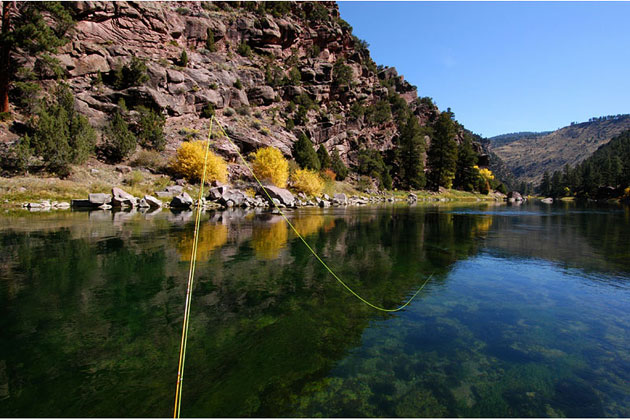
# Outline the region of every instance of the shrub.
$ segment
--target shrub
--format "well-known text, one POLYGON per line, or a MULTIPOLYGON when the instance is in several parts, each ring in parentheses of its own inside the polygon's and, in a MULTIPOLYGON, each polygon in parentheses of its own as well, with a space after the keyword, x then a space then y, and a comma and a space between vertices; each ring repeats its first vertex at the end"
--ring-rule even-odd
POLYGON ((234 82, 233 86, 237 89, 241 90, 243 88, 242 81, 241 83, 240 79, 238 79, 234 82))
POLYGON ((191 13, 190 9, 183 7, 178 7, 176 10, 177 13, 184 16, 189 16, 191 13))
POLYGON ((139 171, 135 170, 130 173, 127 176, 124 180, 125 184, 132 186, 136 186, 143 182, 144 180, 144 175, 139 171))
POLYGON ((302 192, 309 195, 320 195, 324 187, 324 182, 316 171, 311 170, 307 169, 298 169, 292 176, 292 182, 293 186, 297 191, 302 192))
MULTIPOLYGON (((215 43, 214 35, 211 29, 207 28, 206 49, 210 52, 216 52, 217 49, 215 43)), ((207 2, 202 2, 202 5, 206 3, 207 2)))
POLYGON ((242 116, 247 116, 251 115, 251 111, 249 107, 247 105, 243 105, 237 109, 237 113, 242 116))
POLYGON ((114 162, 120 162, 134 152, 137 146, 137 140, 134 134, 130 131, 127 123, 124 119, 120 112, 116 111, 109 123, 104 132, 105 142, 104 152, 108 159, 114 162))
POLYGON ((210 118, 215 115, 215 109, 213 104, 208 102, 204 106, 201 110, 200 116, 203 118, 210 118))
POLYGON ((164 157, 158 152, 153 150, 141 150, 134 159, 131 163, 132 166, 137 167, 142 167, 150 170, 155 173, 159 173, 164 172, 166 166, 166 162, 164 157))
POLYGON ((123 66, 113 70, 113 86, 119 90, 134 86, 139 86, 148 81, 149 77, 147 73, 147 67, 144 61, 136 57, 133 57, 128 65, 123 66))
POLYGON ((344 64, 343 60, 340 57, 335 63, 333 67, 333 86, 339 87, 344 86, 348 86, 352 83, 353 75, 352 68, 344 64))
POLYGON ((187 67, 188 63, 188 56, 186 50, 182 50, 179 61, 179 65, 182 67, 187 67))
POLYGON ((163 129, 166 120, 163 115, 151 109, 141 106, 137 108, 140 115, 137 128, 137 133, 140 144, 144 147, 153 149, 159 151, 163 151, 166 144, 166 140, 163 129))
POLYGON ((243 42, 244 43, 239 44, 238 48, 237 49, 237 53, 240 55, 248 58, 252 56, 252 52, 251 47, 247 44, 243 42))
POLYGON ((290 131, 294 129, 295 125, 293 119, 288 119, 286 122, 286 129, 290 131))
POLYGON ((35 154, 43 158, 47 168, 61 176, 69 175, 69 164, 74 163, 79 164, 85 162, 94 149, 96 135, 87 118, 77 113, 74 109, 74 97, 69 87, 65 85, 59 85, 55 92, 55 102, 48 104, 43 104, 38 114, 37 124, 32 128, 32 136, 29 141, 35 154))
POLYGON ((336 178, 336 173, 330 169, 326 169, 322 171, 321 175, 324 180, 334 181, 336 178))
MULTIPOLYGON (((207 141, 198 141, 183 142, 177 150, 176 155, 171 164, 171 168, 174 173, 184 177, 190 182, 198 182, 202 179, 205 156, 206 156, 207 141)), ((216 181, 227 182, 227 164, 222 158, 211 151, 208 151, 206 170, 206 182, 216 181)))
POLYGON ((234 115, 235 112, 234 109, 230 108, 231 107, 226 107, 223 113, 224 116, 230 117, 230 116, 234 115))
POLYGON ((253 155, 253 161, 252 168, 255 175, 262 181, 269 181, 278 187, 285 188, 288 177, 288 163, 287 161, 279 150, 273 147, 267 147, 257 150, 253 155))

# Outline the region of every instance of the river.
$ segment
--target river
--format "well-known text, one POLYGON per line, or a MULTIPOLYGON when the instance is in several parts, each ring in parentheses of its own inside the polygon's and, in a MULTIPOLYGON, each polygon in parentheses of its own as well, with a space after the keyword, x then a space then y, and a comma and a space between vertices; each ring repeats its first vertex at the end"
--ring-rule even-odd
MULTIPOLYGON (((404 310, 394 313, 377 312, 350 294, 323 268, 278 215, 237 210, 207 213, 202 217, 181 414, 187 417, 559 417, 630 417, 630 210, 619 206, 531 203, 520 206, 477 204, 395 206, 291 210, 286 212, 299 232, 341 278, 368 301, 390 309, 401 305, 431 276, 425 288, 404 310)), ((165 211, 153 213, 98 212, 12 213, 0 216, 0 417, 166 417, 172 414, 185 290, 193 236, 194 214, 165 211)))

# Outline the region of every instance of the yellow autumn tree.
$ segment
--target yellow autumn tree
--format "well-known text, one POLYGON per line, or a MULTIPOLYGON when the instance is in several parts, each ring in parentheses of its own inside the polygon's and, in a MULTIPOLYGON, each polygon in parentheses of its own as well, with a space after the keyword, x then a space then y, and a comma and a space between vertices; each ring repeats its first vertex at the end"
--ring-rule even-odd
POLYGON ((324 187, 324 183, 322 179, 319 174, 315 171, 307 169, 297 169, 292 176, 292 182, 293 186, 297 191, 302 192, 308 195, 320 195, 324 187))
MULTIPOLYGON (((176 155, 170 166, 174 173, 182 176, 191 182, 199 182, 202 178, 205 156, 206 153, 207 141, 198 141, 184 142, 177 150, 176 155)), ((211 151, 208 151, 206 170, 206 181, 209 182, 216 180, 222 182, 227 182, 227 164, 222 158, 211 151)))
POLYGON ((258 150, 252 155, 253 159, 252 168, 255 175, 262 181, 268 181, 281 188, 285 188, 286 186, 289 173, 289 167, 288 162, 277 148, 271 147, 266 147, 258 150))

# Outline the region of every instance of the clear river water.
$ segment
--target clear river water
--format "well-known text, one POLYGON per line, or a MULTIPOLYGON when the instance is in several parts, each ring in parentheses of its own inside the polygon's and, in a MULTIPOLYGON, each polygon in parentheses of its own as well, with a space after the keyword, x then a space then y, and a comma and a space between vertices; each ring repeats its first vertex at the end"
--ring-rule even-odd
MULTIPOLYGON (((182 416, 195 417, 630 417, 630 209, 618 206, 530 203, 523 205, 427 205, 293 210, 287 213, 304 238, 352 288, 373 303, 393 309, 411 296, 430 274, 432 278, 415 300, 400 313, 380 313, 353 297, 325 271, 278 215, 237 210, 203 214, 182 403, 182 416)), ((193 213, 96 212, 10 213, 0 216, 0 417, 167 417, 172 415, 183 309, 194 222, 193 213)))

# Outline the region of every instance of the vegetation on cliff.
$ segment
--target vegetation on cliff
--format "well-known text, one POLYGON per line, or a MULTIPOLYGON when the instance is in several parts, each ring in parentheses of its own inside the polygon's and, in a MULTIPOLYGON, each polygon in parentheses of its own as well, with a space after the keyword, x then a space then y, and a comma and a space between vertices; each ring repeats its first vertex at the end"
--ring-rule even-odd
MULTIPOLYGON (((352 27, 340 17, 335 3, 282 2, 144 3, 51 3, 45 6, 29 6, 18 2, 16 7, 4 10, 3 49, 13 63, 10 96, 13 104, 0 127, 4 175, 51 172, 63 177, 89 158, 93 162, 143 162, 148 153, 160 153, 167 161, 183 143, 197 140, 211 116, 217 117, 244 154, 271 146, 301 168, 319 171, 325 179, 348 180, 366 188, 392 189, 455 188, 471 191, 488 190, 476 165, 485 167, 484 152, 477 138, 454 119, 450 109, 441 113, 429 98, 418 97, 416 89, 391 67, 377 66, 369 55, 368 44, 352 34, 352 27), (58 135, 45 135, 43 124, 50 119, 50 106, 56 86, 68 85, 67 104, 72 110, 68 130, 84 130, 87 134, 68 140, 58 135), (15 41, 15 34, 26 31, 25 18, 34 18, 28 41, 15 41), (53 156, 38 146, 46 142, 47 150, 65 150, 68 143, 74 151, 53 156), (38 71, 46 62, 53 71, 38 71), (125 25, 112 25, 113 20, 124 21, 125 25)), ((216 136, 211 144, 215 153, 236 164, 234 153, 228 140, 216 136)), ((151 165, 152 172, 169 170, 167 165, 151 165)), ((247 173, 231 171, 233 177, 248 177, 247 173)))

